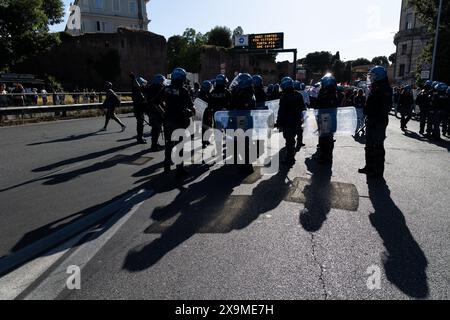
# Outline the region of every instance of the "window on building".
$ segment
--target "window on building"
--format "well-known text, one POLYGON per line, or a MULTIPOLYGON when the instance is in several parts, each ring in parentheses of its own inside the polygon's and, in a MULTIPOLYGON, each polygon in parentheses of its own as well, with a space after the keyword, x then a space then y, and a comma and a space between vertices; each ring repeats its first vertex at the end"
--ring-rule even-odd
POLYGON ((96 28, 99 33, 101 30, 101 25, 100 21, 97 21, 96 24, 96 28))
POLYGON ((129 1, 129 13, 132 15, 136 15, 137 13, 137 5, 136 1, 132 0, 133 1, 129 1))
POLYGON ((401 64, 400 66, 399 73, 399 77, 403 77, 405 74, 405 64, 401 64))
POLYGON ((104 5, 103 0, 94 0, 94 8, 97 9, 103 9, 104 7, 104 5))
POLYGON ((406 30, 410 30, 414 28, 414 19, 413 14, 408 14, 406 18, 406 30))
POLYGON ((401 49, 402 55, 406 55, 407 53, 407 49, 408 45, 407 44, 403 44, 405 45, 402 45, 402 51, 401 49))
POLYGON ((113 11, 116 12, 120 12, 120 0, 113 0, 113 11))

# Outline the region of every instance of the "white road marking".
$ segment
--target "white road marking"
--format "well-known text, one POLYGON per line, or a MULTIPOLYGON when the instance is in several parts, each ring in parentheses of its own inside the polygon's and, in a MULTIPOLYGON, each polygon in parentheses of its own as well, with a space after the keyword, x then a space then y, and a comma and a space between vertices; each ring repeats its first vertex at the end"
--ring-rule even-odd
POLYGON ((125 206, 110 219, 100 230, 101 235, 79 247, 62 263, 40 284, 31 293, 26 296, 25 300, 51 300, 56 299, 61 292, 66 288, 66 281, 69 275, 66 273, 67 267, 74 265, 83 269, 89 262, 108 242, 133 215, 147 199, 153 195, 153 191, 142 190, 125 201, 125 206), (132 204, 131 208, 127 203, 132 204))

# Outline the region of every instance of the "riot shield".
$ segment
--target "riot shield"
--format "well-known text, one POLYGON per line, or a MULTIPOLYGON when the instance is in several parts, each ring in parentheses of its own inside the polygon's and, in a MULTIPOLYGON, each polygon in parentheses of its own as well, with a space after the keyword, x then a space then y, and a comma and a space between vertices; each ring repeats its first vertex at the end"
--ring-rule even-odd
POLYGON ((269 110, 273 112, 274 119, 274 123, 278 122, 277 121, 280 104, 280 99, 276 100, 267 101, 265 104, 268 109, 269 110))
POLYGON ((358 118, 356 110, 354 107, 344 107, 346 108, 328 109, 310 110, 303 112, 304 123, 303 126, 303 133, 304 137, 313 136, 318 136, 323 137, 332 135, 339 136, 353 136, 356 130, 358 122, 358 118))
POLYGON ((271 131, 274 127, 274 119, 273 112, 269 110, 236 110, 232 111, 222 111, 216 112, 214 117, 216 125, 216 129, 223 130, 236 130, 240 129, 246 132, 250 132, 251 139, 258 140, 264 140, 270 138, 271 131))
POLYGON ((196 98, 194 102, 194 104, 196 111, 194 118, 195 121, 202 121, 203 119, 204 113, 208 106, 208 103, 198 98, 196 98))

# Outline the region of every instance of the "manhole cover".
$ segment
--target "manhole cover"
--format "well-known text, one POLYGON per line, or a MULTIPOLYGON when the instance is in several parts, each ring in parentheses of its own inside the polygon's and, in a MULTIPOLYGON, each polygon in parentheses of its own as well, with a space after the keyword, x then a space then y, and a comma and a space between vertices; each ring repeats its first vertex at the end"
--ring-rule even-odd
POLYGON ((357 211, 359 207, 359 194, 356 185, 337 182, 325 181, 318 180, 318 181, 302 178, 296 178, 294 180, 292 189, 285 201, 300 203, 304 204, 309 203, 314 204, 314 202, 325 202, 329 203, 332 208, 341 210, 352 211, 357 211))
POLYGON ((117 155, 105 161, 106 162, 113 162, 123 164, 140 166, 145 164, 153 160, 153 158, 151 157, 147 157, 139 156, 141 157, 122 155, 117 155))

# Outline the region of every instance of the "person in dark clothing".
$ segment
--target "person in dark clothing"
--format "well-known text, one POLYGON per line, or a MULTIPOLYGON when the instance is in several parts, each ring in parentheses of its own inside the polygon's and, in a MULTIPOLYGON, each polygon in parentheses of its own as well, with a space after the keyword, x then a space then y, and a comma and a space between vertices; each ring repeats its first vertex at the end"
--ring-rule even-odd
MULTIPOLYGON (((447 112, 449 105, 449 98, 447 94, 448 87, 445 83, 440 83, 435 86, 436 93, 433 95, 432 102, 434 111, 433 130, 433 134, 432 138, 436 141, 441 141, 441 125, 444 121, 447 116, 447 112)), ((446 133, 445 123, 443 128, 446 133)))
POLYGON ((412 117, 412 110, 414 103, 414 99, 411 86, 405 86, 402 93, 401 94, 399 100, 399 111, 401 115, 401 129, 402 131, 406 131, 408 129, 407 126, 412 117))
POLYGON ((363 129, 364 127, 364 115, 363 111, 366 103, 366 98, 362 89, 359 89, 356 96, 355 95, 353 104, 356 109, 357 113, 358 120, 356 121, 358 122, 355 136, 360 130, 362 131, 363 135, 366 131, 360 129, 363 129))
POLYGON ((266 109, 265 104, 268 99, 267 95, 264 90, 263 82, 263 78, 259 75, 254 75, 253 78, 253 84, 255 92, 256 106, 257 110, 262 110, 266 109))
POLYGON ((104 108, 106 108, 106 116, 104 128, 100 130, 102 131, 106 131, 109 123, 110 119, 112 119, 118 123, 121 127, 123 133, 126 129, 126 127, 117 116, 115 113, 115 108, 119 107, 121 103, 120 99, 117 95, 113 90, 113 86, 111 82, 106 82, 105 85, 106 94, 106 98, 103 104, 104 108))
POLYGON ((162 126, 164 119, 165 113, 163 100, 164 96, 165 83, 166 79, 163 75, 157 73, 153 78, 149 86, 143 87, 143 92, 147 102, 147 111, 150 121, 152 127, 151 138, 152 146, 150 150, 152 152, 157 152, 163 149, 163 147, 159 145, 158 141, 162 130, 162 126))
MULTIPOLYGON (((320 89, 316 104, 316 108, 320 110, 324 110, 325 109, 330 110, 331 113, 335 112, 334 109, 337 109, 340 105, 341 100, 339 99, 337 91, 337 83, 335 78, 330 74, 328 74, 321 79, 321 89, 320 89)), ((335 144, 334 138, 334 134, 331 132, 328 133, 320 132, 318 148, 314 158, 318 163, 328 165, 332 165, 333 159, 334 144, 335 144)))
POLYGON ((144 135, 144 128, 145 116, 147 112, 147 103, 145 97, 143 93, 143 89, 146 85, 146 82, 142 79, 136 77, 132 72, 130 75, 132 92, 133 108, 134 113, 137 123, 137 134, 136 139, 139 144, 145 144, 148 142, 144 138, 143 133, 144 135))
POLYGON ((450 94, 450 86, 447 90, 447 94, 448 102, 444 114, 443 133, 443 135, 449 137, 450 135, 450 94))
POLYGON ((425 134, 425 128, 427 136, 432 136, 432 124, 431 109, 432 87, 432 81, 428 80, 425 84, 421 91, 418 95, 415 103, 419 106, 420 110, 420 134, 423 135, 425 134))
POLYGON ((294 89, 294 81, 289 77, 285 77, 281 82, 281 87, 283 91, 280 101, 280 106, 278 116, 277 127, 283 132, 283 136, 286 141, 286 146, 287 154, 286 158, 283 162, 286 164, 295 164, 295 150, 296 152, 295 138, 301 129, 302 123, 302 112, 306 110, 302 94, 294 89))
MULTIPOLYGON (((235 92, 232 98, 232 109, 237 110, 256 110, 256 99, 254 94, 253 81, 253 77, 249 74, 244 73, 239 75, 237 87, 234 92, 235 92)), ((250 143, 253 143, 250 138, 246 137, 245 144, 245 148, 244 155, 240 155, 244 160, 244 164, 238 168, 244 173, 250 173, 254 171, 252 164, 250 162, 250 143)), ((239 156, 237 148, 237 140, 235 140, 235 163, 238 164, 237 157, 239 156)))
POLYGON ((369 75, 371 86, 371 90, 364 111, 367 118, 367 123, 366 146, 365 150, 366 164, 365 168, 359 170, 359 173, 364 174, 371 178, 383 178, 385 167, 385 153, 384 142, 386 138, 386 131, 389 121, 389 113, 391 108, 393 92, 388 80, 387 72, 385 67, 377 66, 370 70, 369 75))
POLYGON ((206 148, 209 144, 210 146, 210 142, 205 139, 205 134, 207 130, 213 127, 213 115, 214 115, 211 108, 209 104, 210 102, 210 96, 213 86, 212 82, 207 80, 205 80, 202 84, 198 98, 207 103, 208 105, 204 112, 202 122, 202 144, 203 148, 206 148))
MULTIPOLYGON (((172 140, 172 135, 176 129, 187 129, 190 124, 190 120, 196 112, 191 98, 188 91, 184 86, 186 80, 187 74, 185 70, 181 68, 177 68, 172 72, 171 79, 171 85, 164 89, 164 99, 166 110, 164 126, 165 144, 165 149, 164 172, 169 173, 171 168, 172 160, 172 151, 176 144, 172 140)), ((188 173, 184 168, 183 162, 177 164, 177 176, 180 177, 187 175, 188 173)), ((181 146, 180 154, 184 153, 181 146)))
POLYGON ((214 90, 210 93, 209 105, 211 108, 213 113, 223 110, 229 110, 231 106, 231 95, 230 90, 226 89, 227 81, 226 76, 221 74, 216 77, 214 90))

